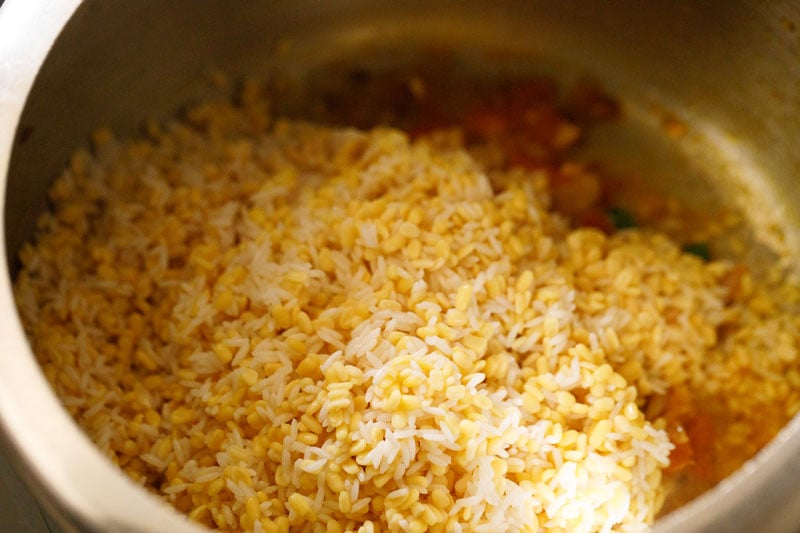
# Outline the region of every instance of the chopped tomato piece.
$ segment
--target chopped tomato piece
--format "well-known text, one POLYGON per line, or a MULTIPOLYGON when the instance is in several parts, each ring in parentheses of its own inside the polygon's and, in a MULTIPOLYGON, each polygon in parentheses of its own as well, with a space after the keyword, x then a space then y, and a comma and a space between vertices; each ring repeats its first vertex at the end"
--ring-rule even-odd
POLYGON ((609 218, 605 210, 599 207, 594 207, 582 213, 578 219, 577 222, 579 226, 596 228, 607 234, 611 234, 614 230, 614 227, 609 218))
POLYGON ((509 116, 495 109, 485 108, 480 108, 472 111, 465 116, 463 123, 465 130, 469 133, 486 139, 495 138, 505 133, 509 128, 509 116))

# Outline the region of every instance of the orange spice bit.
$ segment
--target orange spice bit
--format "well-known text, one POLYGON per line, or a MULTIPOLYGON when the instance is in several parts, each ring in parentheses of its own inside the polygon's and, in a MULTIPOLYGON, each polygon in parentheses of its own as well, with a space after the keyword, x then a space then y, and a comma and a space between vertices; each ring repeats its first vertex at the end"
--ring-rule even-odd
POLYGON ((667 112, 662 118, 661 123, 663 131, 672 139, 678 139, 684 137, 688 131, 688 127, 686 123, 672 114, 667 112))

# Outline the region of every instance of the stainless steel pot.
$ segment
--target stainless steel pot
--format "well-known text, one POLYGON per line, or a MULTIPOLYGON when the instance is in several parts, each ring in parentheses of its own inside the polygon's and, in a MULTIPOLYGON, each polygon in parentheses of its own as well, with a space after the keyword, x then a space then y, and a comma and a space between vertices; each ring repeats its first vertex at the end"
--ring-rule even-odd
MULTIPOLYGON (((202 75, 215 66, 235 75, 252 73, 298 80, 322 66, 369 51, 404 48, 407 43, 453 46, 485 59, 478 67, 491 74, 492 69, 542 69, 567 80, 588 72, 622 98, 628 121, 608 134, 608 143, 587 147, 587 154, 604 152, 621 166, 645 171, 689 201, 734 203, 748 216, 755 236, 799 261, 800 195, 800 151, 794 146, 800 132, 800 42, 800 5, 790 2, 617 3, 597 2, 444 2, 363 0, 278 2, 189 0, 127 2, 123 0, 7 0, 0 9, 0 177, 3 181, 5 258, 0 267, 0 416, 4 445, 18 472, 64 529, 111 531, 194 531, 196 527, 135 485, 103 459, 60 406, 43 378, 22 332, 10 291, 16 250, 31 234, 36 215, 45 208, 45 188, 93 127, 106 124, 124 133, 134 131, 139 118, 169 116, 184 102, 203 97, 202 75), (659 124, 667 114, 688 123, 690 134, 678 142, 664 136, 659 124)), ((800 419, 795 418, 765 450, 717 488, 657 522, 656 531, 788 531, 800 529, 800 419)), ((402 55, 372 53, 380 62, 402 61, 402 55)), ((753 261, 771 258, 762 252, 753 261)))

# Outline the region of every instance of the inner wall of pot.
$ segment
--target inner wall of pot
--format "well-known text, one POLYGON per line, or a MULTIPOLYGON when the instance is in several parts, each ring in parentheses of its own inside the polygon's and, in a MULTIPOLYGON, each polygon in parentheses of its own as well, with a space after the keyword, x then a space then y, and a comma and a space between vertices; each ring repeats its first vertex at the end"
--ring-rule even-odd
POLYGON ((596 81, 622 104, 623 119, 596 127, 578 157, 602 161, 621 174, 635 175, 694 208, 734 207, 746 216, 749 260, 756 265, 783 256, 792 267, 800 249, 796 228, 800 227, 800 189, 794 183, 800 155, 791 142, 800 136, 800 121, 787 121, 800 113, 800 99, 791 91, 800 79, 800 50, 792 21, 800 22, 800 8, 780 3, 761 5, 723 3, 641 4, 567 2, 450 2, 442 4, 415 1, 279 2, 192 0, 129 2, 122 0, 90 0, 84 3, 55 45, 36 82, 19 125, 8 178, 5 210, 7 258, 14 273, 18 247, 32 236, 37 216, 47 207, 46 190, 76 147, 87 144, 90 132, 98 126, 109 126, 120 136, 136 135, 144 118, 166 119, 190 103, 225 92, 213 83, 211 73, 223 72, 235 80, 247 75, 284 87, 285 100, 275 102, 277 112, 314 119, 314 101, 356 68, 374 72, 436 70, 441 60, 464 77, 496 80, 545 74, 567 88, 586 75, 596 81), (685 126, 685 134, 678 137, 667 135, 673 120, 685 126))

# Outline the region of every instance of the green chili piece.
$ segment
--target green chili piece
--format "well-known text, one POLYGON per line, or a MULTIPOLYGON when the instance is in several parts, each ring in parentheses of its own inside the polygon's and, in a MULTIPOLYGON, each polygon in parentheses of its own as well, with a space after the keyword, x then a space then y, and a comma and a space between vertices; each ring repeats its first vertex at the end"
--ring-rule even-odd
POLYGON ((683 247, 683 251, 690 254, 694 255, 706 261, 710 260, 710 250, 708 242, 692 242, 684 245, 683 247))
POLYGON ((611 223, 616 230, 620 230, 630 228, 634 228, 638 226, 634 216, 628 211, 619 207, 610 207, 607 211, 607 215, 611 223))

